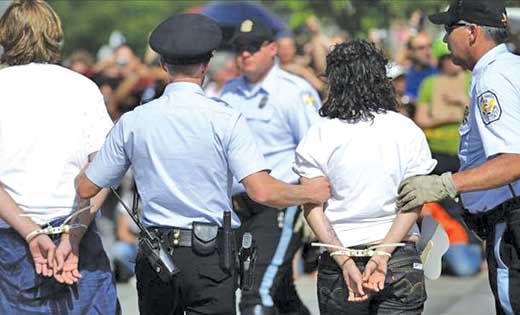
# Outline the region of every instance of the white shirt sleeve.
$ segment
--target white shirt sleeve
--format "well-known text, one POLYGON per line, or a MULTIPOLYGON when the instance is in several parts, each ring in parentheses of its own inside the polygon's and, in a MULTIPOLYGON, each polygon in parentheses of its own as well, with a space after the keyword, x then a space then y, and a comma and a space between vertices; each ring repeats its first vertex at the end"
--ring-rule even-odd
POLYGON ((413 137, 409 144, 408 153, 409 155, 408 162, 405 169, 405 174, 403 179, 413 176, 418 175, 425 175, 431 173, 437 164, 436 160, 432 158, 430 149, 425 136, 423 132, 418 127, 414 125, 413 130, 409 131, 413 134, 413 137))
POLYGON ((321 161, 320 156, 324 151, 323 143, 320 140, 319 133, 320 129, 316 125, 311 128, 301 141, 295 151, 295 161, 293 165, 293 171, 301 177, 312 178, 321 176, 325 176, 324 163, 326 161, 321 161))
POLYGON ((520 153, 520 94, 518 90, 504 74, 497 71, 486 71, 478 85, 475 113, 475 119, 482 141, 485 153, 488 158, 501 153, 520 153))

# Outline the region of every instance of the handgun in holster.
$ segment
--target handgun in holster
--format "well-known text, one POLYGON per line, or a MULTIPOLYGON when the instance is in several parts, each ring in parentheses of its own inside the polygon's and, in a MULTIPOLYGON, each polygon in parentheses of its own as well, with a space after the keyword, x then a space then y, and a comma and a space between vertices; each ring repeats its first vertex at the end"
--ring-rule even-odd
POLYGON ((240 271, 240 289, 246 291, 252 289, 254 281, 254 273, 255 263, 257 258, 256 247, 254 243, 253 237, 251 233, 245 232, 242 237, 241 247, 239 251, 240 271))
POLYGON ((172 280, 174 276, 180 272, 180 269, 176 267, 170 252, 159 237, 142 225, 137 216, 138 197, 137 192, 134 191, 134 201, 132 206, 132 210, 125 204, 117 192, 112 188, 111 190, 136 224, 141 231, 141 237, 139 241, 139 247, 143 254, 148 260, 152 268, 163 282, 168 282, 172 280))

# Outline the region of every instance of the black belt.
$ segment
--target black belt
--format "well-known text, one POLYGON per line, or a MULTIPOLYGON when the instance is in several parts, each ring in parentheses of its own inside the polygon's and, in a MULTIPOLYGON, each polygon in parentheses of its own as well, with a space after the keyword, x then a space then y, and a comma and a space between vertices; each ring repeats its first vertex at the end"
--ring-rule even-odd
MULTIPOLYGON (((190 229, 186 229, 166 227, 149 227, 150 231, 154 232, 166 245, 173 247, 192 247, 192 237, 193 231, 190 229)), ((218 228, 217 238, 221 237, 223 232, 222 228, 218 228)))
POLYGON ((192 247, 192 230, 188 229, 172 228, 158 227, 154 227, 149 229, 154 232, 166 245, 173 247, 192 247))
POLYGON ((482 237, 486 237, 490 230, 497 224, 506 221, 510 211, 516 209, 520 209, 520 197, 516 197, 508 200, 498 205, 492 209, 488 211, 481 213, 474 214, 469 212, 466 208, 464 211, 463 218, 466 223, 468 227, 475 231, 478 235, 482 237))

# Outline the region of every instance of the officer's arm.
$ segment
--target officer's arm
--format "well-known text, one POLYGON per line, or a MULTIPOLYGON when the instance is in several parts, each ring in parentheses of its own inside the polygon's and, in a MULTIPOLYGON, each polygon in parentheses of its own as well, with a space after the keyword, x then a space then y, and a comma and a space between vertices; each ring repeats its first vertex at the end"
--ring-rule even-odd
POLYGON ((93 197, 99 192, 100 192, 102 188, 93 183, 85 174, 83 170, 76 178, 75 181, 76 191, 80 198, 85 199, 89 199, 93 197))
POLYGON ((489 189, 503 186, 520 179, 520 154, 506 153, 497 156, 489 160, 477 167, 453 174, 453 181, 457 192, 460 193, 475 191, 489 189))
POLYGON ((330 196, 330 189, 328 180, 324 177, 316 178, 308 181, 302 185, 290 185, 278 180, 271 176, 265 171, 261 171, 252 174, 244 178, 241 182, 245 187, 246 191, 250 198, 259 203, 272 207, 282 209, 289 206, 310 203, 320 204, 326 201, 330 196))

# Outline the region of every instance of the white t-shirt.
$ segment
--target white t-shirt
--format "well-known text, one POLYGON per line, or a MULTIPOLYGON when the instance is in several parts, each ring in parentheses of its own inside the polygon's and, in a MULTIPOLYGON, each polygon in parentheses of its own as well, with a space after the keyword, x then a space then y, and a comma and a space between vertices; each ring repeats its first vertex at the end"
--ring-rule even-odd
MULTIPOLYGON (((300 176, 311 178, 319 176, 327 176, 331 184, 332 195, 327 204, 325 214, 330 221, 343 246, 354 246, 382 240, 388 232, 396 216, 396 206, 397 190, 401 181, 410 176, 430 173, 437 163, 432 157, 424 134, 411 120, 400 114, 390 111, 385 114, 375 114, 373 122, 348 123, 337 119, 327 119, 312 127, 297 148, 294 170, 300 176)), ((419 234, 418 226, 414 225, 409 234, 419 234)))
MULTIPOLYGON (((58 65, 34 64, 8 67, 0 70, 1 99, 0 104, 0 181, 7 192, 32 220, 38 224, 43 224, 58 218, 68 216, 77 206, 79 200, 74 189, 74 178, 88 161, 88 155, 99 150, 112 124, 105 107, 102 94, 94 83, 85 77, 58 65)), ((6 223, 0 219, 0 227, 7 227, 6 223)))

